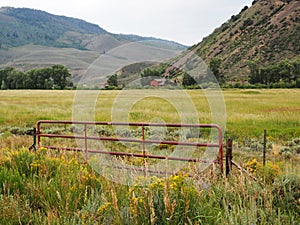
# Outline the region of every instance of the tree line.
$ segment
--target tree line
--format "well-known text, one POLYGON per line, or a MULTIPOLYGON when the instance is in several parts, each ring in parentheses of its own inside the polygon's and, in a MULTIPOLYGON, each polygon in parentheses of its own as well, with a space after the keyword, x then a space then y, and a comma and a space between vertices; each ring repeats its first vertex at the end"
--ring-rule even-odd
POLYGON ((62 65, 58 64, 47 68, 43 68, 33 69, 26 72, 19 71, 12 67, 7 67, 1 70, 0 71, 0 85, 1 90, 12 89, 64 89, 69 86, 73 86, 73 84, 70 80, 71 75, 68 69, 62 65))
MULTIPOLYGON (((221 58, 214 57, 210 60, 208 70, 198 77, 194 77, 182 70, 174 67, 172 70, 168 71, 169 75, 166 84, 171 84, 177 86, 181 86, 185 88, 199 88, 199 83, 203 87, 215 87, 216 81, 221 87, 252 88, 300 88, 300 58, 296 58, 291 60, 284 60, 277 63, 262 66, 258 61, 248 61, 248 65, 250 73, 248 75, 247 82, 242 84, 240 83, 230 84, 230 80, 226 79, 224 74, 224 70, 221 58), (174 79, 174 83, 170 83, 170 79, 174 79)), ((141 82, 142 86, 148 86, 154 77, 161 77, 168 65, 167 64, 154 67, 153 66, 145 69, 141 72, 141 82)), ((115 74, 108 78, 107 82, 110 87, 118 87, 118 76, 115 74)))
POLYGON ((300 58, 292 60, 284 60, 278 63, 265 66, 259 66, 257 61, 249 61, 248 64, 250 70, 249 83, 252 84, 263 84, 270 87, 278 85, 289 87, 295 87, 300 88, 300 58))

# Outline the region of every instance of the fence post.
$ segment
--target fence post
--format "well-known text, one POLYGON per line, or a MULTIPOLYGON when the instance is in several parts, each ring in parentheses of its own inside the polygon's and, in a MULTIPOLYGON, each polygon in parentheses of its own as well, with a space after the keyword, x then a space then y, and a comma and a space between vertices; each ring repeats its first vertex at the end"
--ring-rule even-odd
POLYGON ((32 148, 34 151, 35 153, 36 151, 36 143, 37 135, 36 137, 37 133, 36 128, 33 128, 33 143, 32 148))
POLYGON ((268 131, 264 130, 264 134, 263 149, 263 166, 265 166, 266 162, 266 144, 267 140, 266 139, 267 132, 268 131))
POLYGON ((227 177, 232 169, 232 139, 228 139, 226 145, 226 175, 227 177))

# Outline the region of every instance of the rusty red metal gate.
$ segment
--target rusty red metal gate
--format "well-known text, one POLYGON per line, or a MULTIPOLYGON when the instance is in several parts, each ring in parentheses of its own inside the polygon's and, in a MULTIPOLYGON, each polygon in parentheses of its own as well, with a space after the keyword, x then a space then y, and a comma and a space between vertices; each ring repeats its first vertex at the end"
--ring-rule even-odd
POLYGON ((223 153, 222 134, 222 130, 220 126, 216 124, 182 124, 148 123, 134 123, 112 122, 98 122, 76 121, 67 121, 45 120, 41 120, 37 122, 37 147, 40 148, 42 147, 50 149, 57 149, 73 151, 80 151, 84 152, 87 158, 88 154, 89 153, 109 154, 110 155, 117 156, 140 157, 146 159, 162 159, 182 161, 193 162, 203 162, 206 161, 198 158, 165 156, 148 154, 145 150, 145 144, 151 144, 189 146, 205 147, 212 148, 218 148, 218 156, 210 162, 217 164, 222 174, 223 172, 223 153), (150 139, 146 137, 145 131, 147 127, 184 128, 203 129, 201 128, 210 129, 215 129, 217 132, 217 136, 216 140, 208 142, 194 142, 180 141, 160 140, 150 139), (88 133, 88 128, 94 126, 112 126, 116 127, 120 126, 141 127, 141 138, 114 137, 108 137, 104 135, 96 135, 88 133), (123 142, 140 143, 142 147, 141 153, 118 152, 117 150, 112 151, 97 149, 89 149, 88 143, 92 141, 100 141, 123 142), (75 139, 83 141, 83 147, 80 148, 76 147, 65 147, 49 145, 42 145, 42 138, 75 139), (48 123, 48 126, 61 125, 81 126, 82 130, 81 134, 71 133, 68 134, 43 132, 42 126, 48 123))

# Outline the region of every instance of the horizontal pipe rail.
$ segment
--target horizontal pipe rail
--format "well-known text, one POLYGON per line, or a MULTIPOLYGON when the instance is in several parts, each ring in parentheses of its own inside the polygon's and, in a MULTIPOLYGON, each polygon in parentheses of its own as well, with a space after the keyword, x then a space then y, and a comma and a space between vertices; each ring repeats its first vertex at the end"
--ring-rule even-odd
POLYGON ((64 124, 81 125, 85 125, 83 124, 90 125, 105 125, 128 126, 143 126, 148 127, 146 126, 153 127, 157 126, 162 127, 162 126, 169 127, 196 127, 194 128, 200 127, 204 127, 209 128, 213 127, 216 128, 221 131, 222 130, 220 126, 216 124, 183 124, 163 123, 155 123, 135 122, 104 122, 84 121, 76 121, 58 120, 41 120, 37 122, 38 127, 40 123, 57 124, 64 124))
POLYGON ((41 134, 38 136, 42 137, 55 138, 75 139, 81 139, 86 140, 84 139, 91 140, 110 141, 133 142, 138 143, 157 144, 176 145, 188 146, 207 147, 219 147, 219 144, 211 143, 185 142, 168 141, 150 140, 152 139, 147 140, 137 139, 119 138, 99 137, 89 136, 91 137, 80 136, 68 135, 48 134, 41 134))

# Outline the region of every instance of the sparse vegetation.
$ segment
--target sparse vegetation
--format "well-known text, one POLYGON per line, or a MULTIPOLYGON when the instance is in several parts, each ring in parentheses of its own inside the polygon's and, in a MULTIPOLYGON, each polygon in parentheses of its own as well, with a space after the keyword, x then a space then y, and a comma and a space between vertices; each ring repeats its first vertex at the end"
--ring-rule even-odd
POLYGON ((226 74, 226 80, 227 84, 233 81, 243 82, 244 76, 248 76, 249 72, 246 59, 253 61, 257 60, 262 67, 266 67, 272 64, 276 64, 284 60, 294 60, 299 54, 299 46, 294 43, 299 43, 299 23, 294 22, 298 11, 296 5, 298 1, 278 1, 273 0, 269 1, 253 1, 252 6, 243 8, 239 14, 231 16, 229 20, 219 28, 215 29, 213 33, 203 39, 204 40, 191 48, 196 49, 199 56, 208 64, 215 57, 222 59, 222 65, 223 73, 226 74), (220 52, 215 50, 220 48, 220 52), (225 41, 230 38, 229 42, 225 41))

